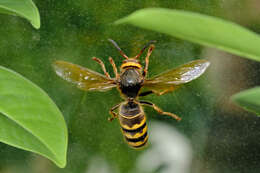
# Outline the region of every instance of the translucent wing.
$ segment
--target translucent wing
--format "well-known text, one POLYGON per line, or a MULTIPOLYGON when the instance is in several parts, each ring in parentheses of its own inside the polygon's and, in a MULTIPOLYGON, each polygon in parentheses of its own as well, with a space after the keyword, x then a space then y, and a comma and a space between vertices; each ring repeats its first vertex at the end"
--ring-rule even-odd
POLYGON ((197 78, 204 73, 207 68, 210 64, 210 62, 206 60, 195 60, 171 70, 162 73, 150 79, 147 79, 144 84, 144 87, 150 90, 151 90, 155 93, 161 95, 174 90, 182 84, 187 83, 197 78))
POLYGON ((68 62, 62 61, 55 61, 53 64, 54 69, 57 75, 66 80, 77 85, 78 88, 89 91, 89 90, 104 91, 108 90, 114 87, 116 87, 113 80, 109 79, 105 76, 101 74, 74 64, 68 62))

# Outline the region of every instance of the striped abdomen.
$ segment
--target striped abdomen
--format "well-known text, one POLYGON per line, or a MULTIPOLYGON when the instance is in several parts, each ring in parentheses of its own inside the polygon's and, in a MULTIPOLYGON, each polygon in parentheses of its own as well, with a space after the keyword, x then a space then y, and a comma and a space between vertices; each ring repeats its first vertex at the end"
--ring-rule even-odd
POLYGON ((128 103, 124 103, 120 106, 119 113, 119 119, 123 135, 128 145, 134 148, 139 148, 143 147, 147 143, 148 139, 146 119, 145 115, 142 109, 139 105, 139 104, 131 102, 126 102, 128 103))

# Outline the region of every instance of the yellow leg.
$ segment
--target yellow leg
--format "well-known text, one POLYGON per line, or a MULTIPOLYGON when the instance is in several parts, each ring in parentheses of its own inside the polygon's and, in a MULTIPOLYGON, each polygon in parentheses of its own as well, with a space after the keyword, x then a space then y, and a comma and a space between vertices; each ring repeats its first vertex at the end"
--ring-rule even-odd
POLYGON ((118 107, 121 105, 119 104, 116 105, 110 109, 109 113, 111 114, 111 117, 108 118, 108 121, 112 122, 114 119, 118 117, 118 115, 113 111, 119 108, 118 107))
POLYGON ((110 75, 109 74, 106 70, 104 63, 102 62, 103 61, 98 58, 94 57, 92 59, 97 62, 101 65, 102 69, 103 70, 105 75, 106 75, 107 78, 111 79, 110 75))
POLYGON ((155 47, 153 44, 149 47, 146 58, 145 59, 145 67, 143 73, 144 78, 146 75, 147 75, 149 63, 149 58, 152 52, 155 47))
POLYGON ((178 87, 174 87, 172 86, 167 89, 163 90, 163 91, 158 93, 159 96, 165 94, 169 92, 171 92, 177 88, 178 87))
POLYGON ((109 60, 113 68, 114 74, 115 74, 115 78, 118 79, 119 77, 116 65, 115 64, 113 59, 111 58, 113 57, 109 57, 109 60))
POLYGON ((178 121, 179 121, 182 119, 175 114, 169 112, 165 112, 159 108, 159 107, 154 104, 150 102, 144 101, 140 101, 141 104, 146 105, 152 107, 153 107, 153 109, 157 111, 159 113, 163 115, 167 115, 177 120, 178 121))

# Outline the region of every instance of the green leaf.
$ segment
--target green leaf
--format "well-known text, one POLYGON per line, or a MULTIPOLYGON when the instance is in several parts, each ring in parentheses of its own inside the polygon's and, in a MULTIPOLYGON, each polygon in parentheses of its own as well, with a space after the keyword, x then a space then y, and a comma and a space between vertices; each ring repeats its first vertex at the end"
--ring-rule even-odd
POLYGON ((215 47, 240 56, 244 56, 248 58, 253 60, 260 61, 260 51, 259 47, 260 43, 260 37, 255 33, 234 23, 230 22, 214 17, 212 17, 196 13, 183 11, 179 10, 175 10, 155 8, 139 10, 126 17, 116 21, 116 24, 123 24, 125 23, 134 25, 143 28, 148 29, 167 34, 183 39, 187 40, 207 46, 215 47))
POLYGON ((245 109, 252 112, 257 113, 255 114, 260 115, 260 87, 254 87, 256 88, 249 89, 236 94, 232 96, 232 101, 233 101, 245 109))
POLYGON ((65 167, 66 163, 67 140, 68 140, 66 124, 60 111, 45 92, 34 84, 15 72, 0 66, 0 137, 0 141, 13 146, 40 154, 50 159, 60 167, 65 167))
POLYGON ((40 16, 37 8, 33 2, 31 1, 33 0, 1 0, 0 3, 0 13, 8 14, 12 15, 16 15, 24 18, 30 21, 34 28, 38 29, 40 28, 40 16))

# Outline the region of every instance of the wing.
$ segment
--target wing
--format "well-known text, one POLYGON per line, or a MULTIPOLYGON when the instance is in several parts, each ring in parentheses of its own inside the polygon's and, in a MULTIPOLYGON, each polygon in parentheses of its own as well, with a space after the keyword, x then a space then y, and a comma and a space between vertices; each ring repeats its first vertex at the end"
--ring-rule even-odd
POLYGON ((105 76, 93 71, 71 63, 63 61, 55 61, 53 64, 54 69, 57 75, 66 80, 77 85, 77 87, 83 90, 90 91, 88 90, 104 91, 108 90, 116 86, 113 80, 109 79, 105 76))
POLYGON ((150 79, 147 79, 144 84, 144 87, 152 91, 156 94, 161 95, 174 90, 180 86, 182 84, 187 83, 197 78, 202 75, 210 64, 210 62, 206 60, 195 60, 171 70, 162 73, 150 79))

